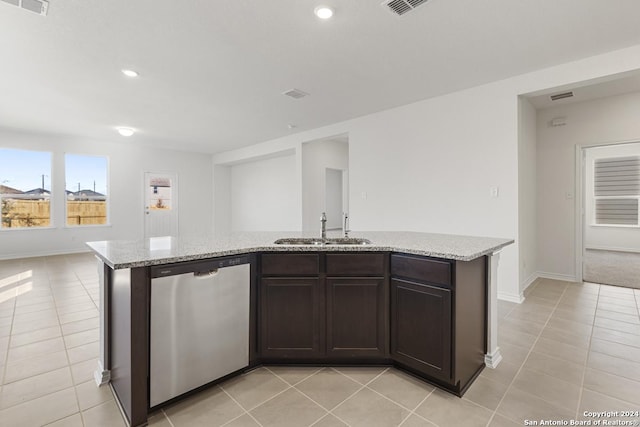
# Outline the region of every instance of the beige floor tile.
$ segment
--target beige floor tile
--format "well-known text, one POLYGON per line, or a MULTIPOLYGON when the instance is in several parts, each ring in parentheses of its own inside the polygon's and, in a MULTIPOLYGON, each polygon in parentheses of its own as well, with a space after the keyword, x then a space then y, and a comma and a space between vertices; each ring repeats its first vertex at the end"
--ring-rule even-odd
POLYGON ((20 360, 8 364, 6 370, 6 374, 3 381, 9 383, 62 368, 68 366, 67 352, 63 350, 51 353, 45 353, 38 356, 20 360))
POLYGON ((25 323, 33 321, 48 319, 52 319, 57 321, 57 311, 55 309, 51 309, 43 310, 21 314, 14 314, 13 322, 16 324, 25 323))
POLYGON ((261 427, 256 420, 248 414, 246 414, 239 417, 224 425, 224 427, 261 427))
POLYGON ((521 364, 513 364, 506 361, 502 361, 495 369, 486 368, 481 372, 481 376, 485 377, 498 382, 505 384, 510 384, 521 366, 521 364))
POLYGON ((353 396, 334 409, 332 413, 352 427, 372 427, 395 426, 399 425, 410 413, 410 412, 376 393, 371 390, 364 388, 353 396))
POLYGON ((64 343, 61 337, 50 339, 9 349, 7 360, 7 364, 22 361, 29 358, 64 350, 64 343))
POLYGON ((433 427, 436 425, 415 414, 411 414, 401 425, 401 427, 433 427))
POLYGON ((362 387, 362 385, 330 368, 326 368, 313 375, 296 385, 295 387, 325 409, 330 410, 346 399, 362 387))
POLYGON ((591 352, 587 364, 588 367, 606 372, 634 380, 640 382, 640 361, 635 361, 614 357, 603 353, 591 352))
POLYGON ((80 384, 87 381, 93 379, 93 373, 97 370, 98 364, 98 359, 92 359, 90 360, 71 365, 71 370, 73 378, 74 384, 80 384))
POLYGON ((640 335, 636 335, 605 328, 594 327, 593 334, 593 338, 609 341, 615 342, 640 348, 640 335))
POLYGON ((640 348, 615 342, 603 340, 595 338, 592 340, 591 351, 607 354, 616 357, 633 361, 640 361, 640 348))
POLYGON ((59 325, 58 318, 44 318, 40 319, 26 322, 14 322, 12 326, 12 334, 21 334, 45 328, 53 327, 59 325))
POLYGON ((500 342, 499 347, 504 361, 510 363, 518 365, 523 363, 527 357, 529 353, 529 349, 514 345, 506 343, 500 342))
POLYGON ((640 382, 631 380, 626 378, 589 368, 586 371, 583 387, 596 392, 600 393, 622 400, 629 402, 636 405, 640 405, 640 382))
POLYGON ((269 400, 261 405, 250 411, 251 415, 264 427, 286 427, 309 426, 328 413, 318 405, 297 390, 293 389, 289 389, 284 392, 269 400))
POLYGON ((345 375, 359 383, 365 385, 369 383, 388 369, 390 369, 386 367, 336 367, 335 370, 345 375))
POLYGON ((174 427, 162 411, 161 411, 149 415, 148 422, 148 426, 151 427, 174 427))
POLYGON ((470 427, 475 426, 486 426, 491 416, 492 412, 469 401, 455 396, 440 390, 436 390, 414 411, 419 415, 432 422, 438 425, 451 427, 460 426, 470 427))
POLYGON ((544 324, 539 323, 535 322, 531 322, 524 320, 511 318, 507 317, 499 323, 499 328, 511 330, 528 334, 536 336, 543 330, 544 324))
POLYGON ((601 303, 626 306, 631 307, 636 305, 632 298, 626 297, 619 298, 611 295, 600 295, 598 299, 599 304, 601 303))
POLYGON ((63 336, 66 348, 68 349, 82 345, 91 343, 95 342, 99 340, 99 328, 89 330, 63 336))
POLYGON ((95 317, 89 319, 72 322, 61 325, 62 333, 65 335, 69 335, 85 331, 92 329, 99 328, 100 324, 100 320, 99 317, 95 317))
POLYGON ((126 427, 126 424, 115 401, 109 401, 82 412, 82 416, 86 426, 93 426, 126 427))
POLYGON ((589 325, 592 325, 594 321, 595 313, 590 313, 583 311, 570 310, 556 309, 550 318, 555 319, 561 319, 568 320, 589 325))
POLYGON ((557 318, 552 317, 549 321, 546 326, 551 327, 569 332, 574 332, 581 335, 590 335, 593 329, 593 325, 576 322, 569 320, 557 318))
POLYGON ((70 371, 68 366, 60 369, 3 385, 2 392, 0 395, 0 409, 5 409, 43 396, 72 386, 70 371))
POLYGON ((574 331, 568 331, 551 327, 546 327, 541 334, 541 338, 544 338, 553 340, 585 349, 589 347, 591 337, 590 334, 581 334, 574 331))
POLYGON ((55 300, 57 308, 63 308, 69 306, 75 306, 79 304, 88 304, 92 303, 91 298, 87 295, 78 296, 66 298, 59 298, 55 300))
POLYGON ((58 306, 57 310, 60 315, 78 312, 97 308, 91 299, 90 301, 78 304, 58 306))
POLYGON ((84 424, 81 415, 78 413, 68 417, 62 419, 46 425, 46 427, 84 427, 84 424))
POLYGON ((164 410, 172 425, 176 427, 189 426, 219 426, 224 424, 245 413, 245 411, 219 387, 214 387, 209 389, 188 398, 169 407, 164 410))
POLYGON ((528 350, 532 347, 536 340, 537 336, 509 329, 502 328, 498 327, 498 343, 505 343, 518 346, 528 350))
POLYGON ((464 398, 491 410, 495 410, 505 394, 508 388, 508 384, 498 382, 482 376, 480 376, 474 381, 465 394, 464 398))
POLYGON ((294 385, 303 380, 309 377, 322 369, 318 367, 298 366, 267 366, 267 369, 274 373, 290 385, 294 385))
POLYGON ((15 308, 15 315, 21 315, 26 314, 43 311, 47 311, 54 310, 55 312, 56 307, 54 301, 48 301, 40 303, 29 305, 25 305, 15 308))
POLYGON ((522 423, 518 423, 496 413, 491 421, 488 425, 488 427, 522 427, 522 423))
POLYGON ((607 329, 611 329, 640 336, 640 325, 609 319, 596 316, 594 326, 603 328, 607 329))
POLYGON ((602 310, 598 309, 596 313, 596 317, 601 318, 610 319, 637 325, 640 325, 640 318, 635 314, 628 314, 620 313, 612 311, 602 310))
POLYGON ((580 385, 573 384, 539 372, 523 368, 516 377, 512 386, 554 404, 556 406, 560 406, 574 412, 576 411, 579 402, 580 392, 580 385))
POLYGON ((531 394, 525 392, 512 386, 507 392, 503 400, 497 408, 497 413, 505 417, 518 422, 523 425, 525 420, 558 419, 572 419, 575 415, 575 410, 573 411, 560 407, 554 405, 531 394))
POLYGON ((85 410, 103 403, 114 399, 113 394, 109 386, 105 385, 98 387, 95 382, 95 381, 91 380, 75 386, 76 388, 80 410, 85 410))
POLYGON ((336 417, 330 414, 327 414, 322 418, 312 425, 314 427, 348 427, 347 424, 343 422, 336 417))
MULTIPOLYGON (((607 311, 620 313, 638 316, 638 311, 637 307, 633 306, 625 306, 601 302, 598 305, 598 311, 602 310, 607 311)), ((602 316, 605 317, 607 316, 602 316)))
POLYGON ((72 415, 79 411, 76 398, 76 394, 73 387, 67 389, 53 393, 44 396, 0 411, 0 426, 4 427, 23 426, 39 426, 59 420, 72 415))
POLYGON ((579 407, 577 420, 593 420, 599 418, 611 422, 616 420, 629 421, 629 417, 620 418, 614 417, 597 417, 585 415, 585 411, 598 412, 617 412, 623 410, 632 410, 635 408, 630 403, 619 400, 588 389, 584 389, 582 395, 581 402, 579 407))
POLYGON ((57 325, 52 327, 40 329, 33 331, 21 334, 16 334, 12 335, 11 340, 10 347, 17 347, 59 337, 62 335, 61 331, 60 326, 57 325))
POLYGON ((95 359, 99 357, 100 342, 91 343, 75 347, 67 350, 68 357, 69 359, 69 363, 74 364, 82 362, 91 359, 95 359))
MULTIPOLYGON (((51 293, 52 292, 47 292, 43 295, 41 292, 38 296, 21 296, 17 298, 16 303, 16 308, 38 304, 47 303, 53 303, 55 302, 51 293)), ((36 293, 32 295, 37 295, 36 293)))
POLYGON ((587 349, 577 347, 567 344, 544 338, 539 338, 539 339, 533 349, 533 351, 579 364, 585 364, 587 356, 587 349))
POLYGON ((543 324, 545 324, 551 315, 551 311, 547 312, 546 310, 538 311, 534 311, 527 309, 517 307, 510 312, 504 319, 518 319, 526 321, 537 322, 543 324))
POLYGON ((249 410, 263 403, 289 387, 287 383, 275 376, 274 374, 263 368, 260 368, 225 382, 222 386, 226 392, 230 394, 244 409, 249 410))
POLYGON ((413 410, 436 388, 428 384, 396 369, 389 369, 366 386, 408 409, 413 410))
POLYGON ((10 325, 8 326, 0 326, 0 338, 7 337, 10 335, 11 331, 11 327, 10 325))
POLYGON ((97 309, 89 309, 91 310, 86 310, 73 313, 61 314, 59 317, 61 325, 62 324, 83 320, 95 317, 97 317, 99 313, 97 309))
POLYGON ((560 294, 554 294, 536 293, 534 290, 532 293, 526 296, 525 300, 522 304, 549 308, 553 309, 556 305, 560 297, 560 294))
POLYGON ((531 352, 523 366, 524 368, 544 374, 548 375, 555 378, 566 381, 577 386, 581 386, 584 372, 584 365, 572 363, 565 360, 553 357, 543 354, 535 352, 531 352))

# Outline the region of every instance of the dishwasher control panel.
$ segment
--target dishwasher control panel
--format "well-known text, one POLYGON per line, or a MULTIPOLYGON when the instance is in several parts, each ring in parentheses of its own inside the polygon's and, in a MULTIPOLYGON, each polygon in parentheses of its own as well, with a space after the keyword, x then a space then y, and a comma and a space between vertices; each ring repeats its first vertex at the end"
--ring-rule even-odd
POLYGON ((151 267, 151 278, 155 278, 164 277, 188 273, 207 273, 222 268, 250 263, 250 258, 247 254, 241 256, 237 256, 216 258, 185 262, 151 267))

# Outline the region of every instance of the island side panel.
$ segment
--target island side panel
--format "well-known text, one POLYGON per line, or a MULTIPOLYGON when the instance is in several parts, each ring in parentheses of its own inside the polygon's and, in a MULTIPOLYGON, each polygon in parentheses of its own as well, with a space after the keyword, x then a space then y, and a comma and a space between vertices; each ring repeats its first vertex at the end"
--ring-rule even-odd
POLYGON ((455 279, 454 328, 455 338, 454 342, 455 350, 455 380, 459 382, 460 392, 463 393, 466 388, 483 367, 486 352, 487 320, 487 260, 484 256, 468 262, 456 261, 455 268, 455 279))
POLYGON ((149 277, 147 268, 139 268, 116 270, 112 271, 110 285, 110 338, 111 384, 121 406, 131 426, 146 425, 148 406, 149 320, 149 277))

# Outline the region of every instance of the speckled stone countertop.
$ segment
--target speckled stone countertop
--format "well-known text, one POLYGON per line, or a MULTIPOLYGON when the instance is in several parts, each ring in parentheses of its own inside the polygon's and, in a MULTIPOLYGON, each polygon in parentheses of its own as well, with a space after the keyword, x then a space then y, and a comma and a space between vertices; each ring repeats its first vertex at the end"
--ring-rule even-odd
MULTIPOLYGON (((307 234, 299 232, 236 232, 227 234, 184 237, 162 237, 140 240, 127 241, 123 240, 87 242, 87 244, 106 264, 114 269, 119 269, 148 266, 256 252, 284 252, 299 251, 312 252, 316 251, 347 252, 387 251, 408 253, 441 258, 468 261, 496 251, 514 242, 510 239, 411 232, 351 232, 350 237, 370 239, 372 244, 366 245, 275 245, 274 241, 280 238, 309 237, 320 237, 315 234, 307 234)), ((329 232, 327 237, 339 237, 341 234, 329 232)))

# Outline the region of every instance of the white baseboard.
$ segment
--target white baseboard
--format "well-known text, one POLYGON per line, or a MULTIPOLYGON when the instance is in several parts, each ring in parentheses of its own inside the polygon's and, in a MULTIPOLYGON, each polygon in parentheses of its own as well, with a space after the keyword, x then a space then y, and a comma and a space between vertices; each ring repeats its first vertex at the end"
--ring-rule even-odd
POLYGON ((488 368, 495 369, 502 360, 503 358, 501 354, 500 349, 498 346, 495 351, 493 353, 489 353, 485 354, 485 364, 488 368))
POLYGON ((640 253, 640 250, 636 248, 613 247, 600 246, 588 246, 590 247, 585 247, 586 250, 595 250, 608 251, 621 252, 636 253, 640 253))
POLYGON ((97 386, 101 386, 110 382, 110 372, 109 370, 105 370, 100 361, 98 361, 98 367, 96 371, 94 371, 94 379, 95 381, 97 386))
POLYGON ((566 275, 553 273, 543 272, 539 272, 541 271, 537 272, 537 277, 542 278, 564 281, 573 282, 577 282, 575 275, 566 275))
POLYGON ((498 299, 501 300, 518 303, 519 304, 523 302, 525 298, 524 298, 523 294, 515 294, 503 292, 498 291, 497 296, 498 299))
POLYGON ((535 282, 538 278, 539 277, 537 273, 532 273, 522 284, 521 282, 520 288, 522 293, 525 294, 527 289, 535 282))
POLYGON ((0 260, 9 260, 27 258, 40 257, 62 255, 70 254, 87 253, 91 251, 87 248, 88 249, 82 248, 78 249, 71 249, 52 251, 30 251, 29 253, 7 254, 0 255, 0 260))

